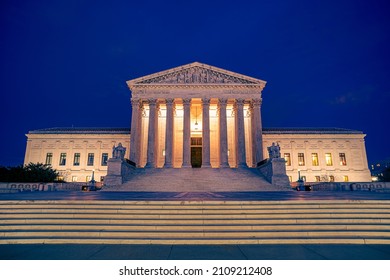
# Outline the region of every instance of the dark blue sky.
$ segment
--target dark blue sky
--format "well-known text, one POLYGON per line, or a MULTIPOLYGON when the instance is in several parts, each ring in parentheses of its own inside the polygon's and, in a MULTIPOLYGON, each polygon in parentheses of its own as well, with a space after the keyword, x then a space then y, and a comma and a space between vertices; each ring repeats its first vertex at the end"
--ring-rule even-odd
POLYGON ((2 0, 0 6, 0 54, 1 120, 0 165, 15 165, 23 163, 26 141, 25 135, 29 130, 61 126, 90 127, 102 126, 125 127, 130 126, 130 93, 124 81, 163 70, 197 61, 268 81, 263 94, 263 126, 268 127, 339 127, 360 130, 367 134, 366 143, 369 162, 390 157, 390 107, 390 11, 388 1, 366 0, 308 1, 144 1, 38 1, 2 0))

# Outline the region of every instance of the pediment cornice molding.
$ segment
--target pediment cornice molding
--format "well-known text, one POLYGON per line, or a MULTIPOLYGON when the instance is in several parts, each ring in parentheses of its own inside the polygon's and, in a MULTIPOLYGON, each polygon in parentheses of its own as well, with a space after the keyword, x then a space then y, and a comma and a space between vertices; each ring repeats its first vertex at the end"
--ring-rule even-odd
POLYGON ((262 80, 257 79, 205 64, 195 62, 193 63, 177 67, 135 79, 127 81, 130 90, 145 89, 186 89, 190 88, 197 89, 224 89, 228 88, 235 89, 256 89, 261 91, 265 86, 266 82, 262 80))

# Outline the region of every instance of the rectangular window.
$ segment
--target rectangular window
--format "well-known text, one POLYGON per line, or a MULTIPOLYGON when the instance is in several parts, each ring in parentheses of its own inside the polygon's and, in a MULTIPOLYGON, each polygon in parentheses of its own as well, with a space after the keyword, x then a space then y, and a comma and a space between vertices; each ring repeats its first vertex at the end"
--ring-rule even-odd
POLYGON ((345 153, 339 153, 339 157, 340 165, 345 166, 347 165, 346 160, 346 158, 345 153))
POLYGON ((344 176, 343 177, 343 181, 345 182, 349 182, 349 179, 347 175, 346 175, 344 176))
POLYGON ((74 156, 74 164, 72 165, 76 166, 79 166, 80 164, 80 153, 75 153, 74 156))
POLYGON ((333 166, 332 157, 331 153, 326 153, 325 155, 326 165, 328 166, 332 166, 332 164, 333 166))
POLYGON ((59 165, 61 166, 65 166, 66 164, 66 153, 62 153, 60 154, 60 158, 59 165))
POLYGON ((321 180, 320 176, 315 176, 315 182, 320 182, 321 180))
POLYGON ((100 182, 103 182, 104 180, 104 176, 100 176, 100 182))
POLYGON ((47 165, 51 165, 52 164, 52 160, 53 154, 51 153, 47 153, 46 158, 45 164, 47 165))
POLYGON ((291 160, 290 153, 284 153, 284 158, 286 162, 286 166, 291 166, 291 160))
POLYGON ((86 182, 92 181, 91 180, 91 176, 86 176, 86 182))
POLYGON ((304 154, 305 153, 298 153, 298 164, 299 166, 303 166, 305 165, 304 154))
POLYGON ((335 182, 335 179, 333 175, 330 175, 329 178, 329 182, 335 182))
POLYGON ((94 164, 94 153, 88 153, 88 158, 87 165, 89 166, 93 166, 94 164))
POLYGON ((302 179, 305 183, 306 181, 306 176, 301 176, 301 181, 302 179))
POLYGON ((77 182, 77 178, 78 180, 77 176, 72 176, 72 182, 77 182))
POLYGON ((108 153, 102 153, 101 165, 103 166, 107 166, 108 157, 108 153))
POLYGON ((312 166, 318 166, 319 164, 318 157, 318 153, 312 153, 312 166))

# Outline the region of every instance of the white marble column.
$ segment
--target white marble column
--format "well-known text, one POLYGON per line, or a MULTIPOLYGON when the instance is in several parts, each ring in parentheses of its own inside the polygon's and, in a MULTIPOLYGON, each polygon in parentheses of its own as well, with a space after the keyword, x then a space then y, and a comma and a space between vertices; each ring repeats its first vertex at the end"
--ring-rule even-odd
POLYGON ((251 135, 253 135, 254 139, 252 139, 254 148, 256 149, 252 152, 255 154, 254 160, 255 158, 255 164, 263 160, 263 154, 262 133, 262 128, 261 111, 261 107, 262 99, 261 98, 257 98, 252 100, 252 104, 253 108, 252 113, 253 117, 252 118, 252 129, 255 132, 251 135))
POLYGON ((190 110, 191 106, 191 99, 189 98, 184 98, 183 101, 183 108, 184 112, 183 119, 183 159, 182 168, 191 168, 191 122, 190 124, 191 118, 190 110))
POLYGON ((207 168, 211 167, 210 160, 210 118, 209 114, 210 104, 210 98, 202 98, 202 163, 201 167, 203 168, 207 168))
POLYGON ((226 113, 227 101, 229 101, 225 98, 220 98, 219 101, 219 118, 220 146, 220 168, 229 167, 228 160, 228 150, 227 129, 227 117, 226 113))
POLYGON ((142 120, 144 112, 144 107, 142 99, 139 105, 139 112, 137 120, 137 129, 138 131, 137 136, 135 140, 135 145, 136 149, 135 153, 136 153, 135 157, 137 165, 135 166, 140 167, 142 154, 141 147, 141 141, 143 141, 143 137, 142 136, 144 132, 142 130, 142 120))
POLYGON ((174 99, 172 98, 168 98, 170 99, 166 99, 166 128, 165 149, 165 162, 164 167, 167 168, 172 168, 173 166, 173 161, 174 129, 174 99))
POLYGON ((235 111, 236 120, 237 150, 237 166, 240 167, 247 167, 246 161, 245 140, 244 118, 243 105, 244 107, 244 99, 236 99, 236 113, 235 111))
POLYGON ((148 135, 147 156, 147 162, 145 167, 148 168, 155 168, 156 166, 156 153, 157 155, 156 147, 158 127, 157 103, 157 99, 152 98, 148 100, 149 106, 149 120, 148 135))
POLYGON ((130 161, 135 162, 133 163, 138 163, 137 154, 137 146, 136 148, 139 131, 138 124, 139 108, 140 100, 138 99, 133 99, 131 100, 132 108, 131 129, 130 142, 130 158, 129 156, 130 161))

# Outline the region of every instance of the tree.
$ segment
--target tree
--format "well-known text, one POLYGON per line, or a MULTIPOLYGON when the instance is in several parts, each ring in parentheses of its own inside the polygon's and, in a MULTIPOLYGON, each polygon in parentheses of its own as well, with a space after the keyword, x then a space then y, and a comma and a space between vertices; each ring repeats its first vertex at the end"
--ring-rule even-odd
POLYGON ((5 182, 52 182, 56 180, 59 174, 55 169, 52 169, 50 165, 46 165, 41 163, 29 163, 23 167, 22 165, 14 167, 0 167, 0 181, 5 182))
POLYGON ((390 182, 390 167, 387 168, 382 171, 381 175, 378 176, 379 181, 386 182, 390 182))

